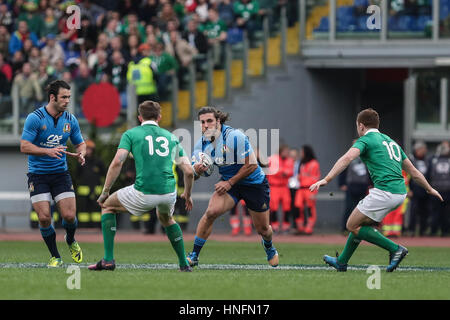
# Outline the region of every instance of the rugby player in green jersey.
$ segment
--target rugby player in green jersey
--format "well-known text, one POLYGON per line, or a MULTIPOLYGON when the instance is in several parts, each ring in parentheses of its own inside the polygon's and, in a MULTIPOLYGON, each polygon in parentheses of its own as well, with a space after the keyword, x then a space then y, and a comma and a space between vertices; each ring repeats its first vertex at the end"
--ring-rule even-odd
POLYGON ((359 157, 366 165, 374 185, 367 196, 359 202, 347 221, 346 226, 350 233, 343 252, 335 258, 325 255, 324 260, 327 264, 335 268, 339 271, 346 271, 348 262, 362 239, 389 251, 389 264, 386 271, 390 272, 394 271, 402 260, 408 253, 408 249, 395 243, 381 234, 373 225, 380 223, 387 214, 402 204, 406 197, 406 189, 404 179, 402 175, 402 169, 406 171, 412 178, 416 182, 425 189, 427 193, 438 198, 443 201, 441 195, 431 187, 421 172, 415 168, 400 146, 388 136, 379 132, 379 114, 374 110, 370 108, 362 111, 357 116, 356 125, 359 138, 354 144, 335 164, 325 178, 310 186, 311 191, 317 190, 321 187, 326 185, 349 165, 351 161, 359 157))
POLYGON ((180 271, 192 271, 186 258, 182 230, 172 217, 177 196, 175 179, 173 171, 175 164, 179 165, 184 174, 185 190, 181 197, 186 200, 186 210, 191 210, 193 205, 191 195, 194 178, 193 170, 189 158, 185 153, 178 139, 171 133, 157 125, 161 118, 161 107, 157 102, 145 101, 138 107, 140 126, 128 130, 122 135, 117 152, 108 169, 103 190, 97 201, 102 208, 102 216, 101 220, 104 243, 104 257, 96 264, 89 266, 90 270, 115 270, 114 249, 114 238, 116 231, 116 213, 127 212, 139 216, 156 207, 158 218, 166 233, 178 257, 180 267, 180 271), (136 179, 133 185, 123 188, 110 195, 110 190, 120 173, 123 164, 130 153, 134 156, 136 168, 136 179))

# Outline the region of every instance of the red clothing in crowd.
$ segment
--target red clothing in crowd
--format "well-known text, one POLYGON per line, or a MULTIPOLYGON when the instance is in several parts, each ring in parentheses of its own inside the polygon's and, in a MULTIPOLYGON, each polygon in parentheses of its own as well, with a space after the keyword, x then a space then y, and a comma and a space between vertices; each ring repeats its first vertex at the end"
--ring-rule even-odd
POLYGON ((317 218, 316 211, 316 204, 315 195, 318 191, 312 192, 308 189, 312 184, 318 181, 320 177, 320 168, 319 164, 317 160, 314 159, 306 163, 300 165, 300 169, 298 177, 300 184, 300 188, 297 190, 294 204, 300 211, 300 215, 297 221, 297 225, 300 232, 304 232, 307 234, 311 234, 313 230, 317 218), (305 218, 304 211, 305 207, 309 209, 309 213, 306 226, 304 226, 305 218))
MULTIPOLYGON (((281 158, 277 153, 269 158, 269 174, 267 177, 270 187, 270 212, 277 212, 281 202, 283 213, 285 214, 291 210, 291 196, 288 184, 289 179, 293 174, 294 161, 291 157, 281 158)), ((279 225, 278 221, 272 221, 272 227, 278 231, 279 225)), ((289 229, 289 223, 285 223, 282 229, 289 229)))

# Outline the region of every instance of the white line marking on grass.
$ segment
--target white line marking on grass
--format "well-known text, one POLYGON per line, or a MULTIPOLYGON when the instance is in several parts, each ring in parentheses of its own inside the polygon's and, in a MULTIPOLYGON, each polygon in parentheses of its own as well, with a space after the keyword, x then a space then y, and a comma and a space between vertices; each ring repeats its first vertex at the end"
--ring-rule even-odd
MULTIPOLYGON (((275 268, 268 265, 251 264, 202 264, 194 269, 201 270, 275 270, 316 270, 335 271, 333 268, 321 265, 281 265, 275 268)), ((120 269, 153 270, 160 270, 177 269, 180 267, 176 264, 122 264, 118 263, 115 268, 120 269)), ((450 268, 446 267, 403 266, 405 267, 398 267, 395 271, 438 272, 450 272, 450 268)), ((0 269, 19 268, 47 268, 46 263, 0 263, 0 269)), ((348 267, 348 270, 357 270, 366 271, 369 265, 355 265, 348 267)), ((90 264, 85 263, 83 264, 73 264, 78 266, 81 268, 86 268, 90 264)), ((72 264, 65 264, 67 265, 73 265, 72 264)))

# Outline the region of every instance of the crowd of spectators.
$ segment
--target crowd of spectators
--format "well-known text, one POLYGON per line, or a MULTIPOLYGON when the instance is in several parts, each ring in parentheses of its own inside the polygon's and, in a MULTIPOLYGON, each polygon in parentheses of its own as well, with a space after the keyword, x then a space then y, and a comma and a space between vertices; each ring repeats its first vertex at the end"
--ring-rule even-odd
POLYGON ((114 85, 121 94, 122 106, 126 106, 125 91, 127 83, 127 73, 130 63, 138 64, 141 59, 148 57, 152 60, 151 66, 159 95, 154 95, 159 98, 167 94, 170 89, 170 76, 177 75, 182 85, 187 73, 187 67, 192 61, 196 61, 197 71, 202 70, 202 65, 206 60, 206 56, 210 51, 216 68, 223 67, 223 45, 227 40, 229 32, 249 32, 249 36, 260 27, 261 17, 265 15, 271 15, 287 0, 96 0, 65 1, 51 0, 0 0, 0 84, 1 101, 9 100, 12 85, 17 85, 20 93, 21 116, 46 102, 45 86, 54 79, 61 79, 75 84, 77 91, 73 96, 77 97, 75 103, 79 105, 83 91, 93 83, 108 82, 114 85), (70 28, 67 23, 69 17, 73 18, 72 12, 67 13, 67 7, 76 4, 80 9, 80 29, 70 28))

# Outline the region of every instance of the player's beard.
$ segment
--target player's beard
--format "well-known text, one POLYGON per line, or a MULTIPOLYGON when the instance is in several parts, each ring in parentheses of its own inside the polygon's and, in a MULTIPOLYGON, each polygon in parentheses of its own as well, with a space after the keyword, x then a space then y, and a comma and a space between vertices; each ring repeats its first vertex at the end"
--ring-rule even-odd
POLYGON ((206 139, 212 142, 214 142, 215 141, 218 136, 219 138, 220 132, 218 126, 217 124, 215 128, 205 130, 205 132, 203 134, 206 139))

